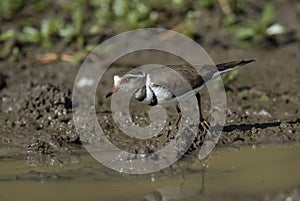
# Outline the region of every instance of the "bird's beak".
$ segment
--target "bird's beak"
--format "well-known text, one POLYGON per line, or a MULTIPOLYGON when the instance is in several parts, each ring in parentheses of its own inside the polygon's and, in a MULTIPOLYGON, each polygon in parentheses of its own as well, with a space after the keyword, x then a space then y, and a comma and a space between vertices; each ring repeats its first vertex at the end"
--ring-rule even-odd
POLYGON ((110 97, 113 93, 111 90, 110 92, 106 94, 106 98, 110 97))
POLYGON ((106 98, 111 97, 109 96, 113 96, 111 95, 118 91, 119 88, 115 86, 114 86, 112 90, 106 94, 106 98))

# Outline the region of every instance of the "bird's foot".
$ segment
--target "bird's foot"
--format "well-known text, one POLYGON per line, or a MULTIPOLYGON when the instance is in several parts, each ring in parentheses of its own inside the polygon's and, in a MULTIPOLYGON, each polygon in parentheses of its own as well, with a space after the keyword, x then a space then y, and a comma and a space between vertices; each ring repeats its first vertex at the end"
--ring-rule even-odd
POLYGON ((210 126, 208 122, 204 119, 202 120, 200 120, 200 125, 203 130, 207 133, 210 133, 210 126))

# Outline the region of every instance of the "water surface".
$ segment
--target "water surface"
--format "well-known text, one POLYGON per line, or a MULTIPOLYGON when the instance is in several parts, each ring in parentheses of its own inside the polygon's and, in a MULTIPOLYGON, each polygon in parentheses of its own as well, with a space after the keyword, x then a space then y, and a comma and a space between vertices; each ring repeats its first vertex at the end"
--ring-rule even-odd
POLYGON ((163 196, 165 201, 172 198, 174 200, 215 200, 235 198, 237 200, 243 200, 250 197, 254 199, 282 192, 287 192, 291 189, 296 188, 300 183, 300 146, 268 146, 254 149, 250 147, 237 149, 217 148, 205 163, 207 166, 204 176, 205 191, 203 194, 203 162, 195 161, 195 157, 188 157, 179 162, 173 167, 157 173, 139 176, 135 175, 122 175, 106 168, 93 159, 89 154, 80 154, 78 163, 52 167, 43 165, 34 167, 29 166, 26 157, 21 156, 17 157, 7 157, 5 149, 0 151, 0 201, 16 200, 31 201, 40 200, 49 201, 78 200, 95 201, 103 200, 107 201, 128 200, 160 200, 163 196))

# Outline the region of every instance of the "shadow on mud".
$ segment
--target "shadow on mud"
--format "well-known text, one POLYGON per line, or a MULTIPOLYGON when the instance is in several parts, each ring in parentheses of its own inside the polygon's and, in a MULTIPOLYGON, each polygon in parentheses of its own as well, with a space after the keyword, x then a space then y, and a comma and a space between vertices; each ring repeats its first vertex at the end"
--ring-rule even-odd
MULTIPOLYGON (((243 131, 249 131, 253 129, 253 128, 258 129, 265 129, 271 127, 278 127, 283 123, 281 122, 267 122, 265 123, 258 123, 250 124, 252 123, 246 124, 238 124, 228 125, 223 127, 223 132, 231 132, 236 130, 243 131)), ((295 119, 297 120, 291 121, 286 122, 286 124, 295 124, 300 123, 300 119, 295 119)))

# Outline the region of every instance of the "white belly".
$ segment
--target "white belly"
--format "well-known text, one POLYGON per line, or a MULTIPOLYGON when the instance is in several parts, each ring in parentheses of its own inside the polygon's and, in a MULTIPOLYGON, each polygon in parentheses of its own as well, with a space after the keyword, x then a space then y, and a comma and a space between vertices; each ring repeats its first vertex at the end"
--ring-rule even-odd
POLYGON ((157 99, 159 105, 160 104, 161 104, 170 100, 174 97, 172 93, 167 89, 164 87, 157 86, 159 87, 150 86, 157 99))

